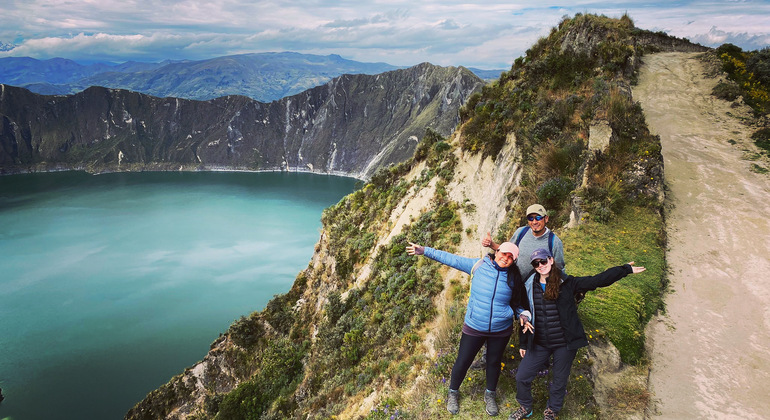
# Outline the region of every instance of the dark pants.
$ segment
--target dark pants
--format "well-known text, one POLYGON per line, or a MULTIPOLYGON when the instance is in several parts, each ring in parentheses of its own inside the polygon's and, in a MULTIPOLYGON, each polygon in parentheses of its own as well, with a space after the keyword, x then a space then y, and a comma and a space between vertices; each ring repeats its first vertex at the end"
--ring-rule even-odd
POLYGON ((556 414, 561 410, 566 393, 566 389, 573 361, 578 350, 571 350, 565 346, 552 349, 535 344, 533 349, 527 351, 519 367, 516 375, 517 387, 517 401, 526 408, 531 409, 533 404, 531 385, 538 372, 542 370, 551 355, 553 356, 552 376, 553 380, 550 388, 548 405, 556 414))
POLYGON ((486 386, 488 390, 495 391, 501 371, 501 363, 504 351, 511 336, 499 337, 484 337, 472 336, 462 333, 457 357, 451 373, 450 389, 454 390, 458 390, 464 378, 476 355, 486 341, 487 345, 486 370, 486 386))

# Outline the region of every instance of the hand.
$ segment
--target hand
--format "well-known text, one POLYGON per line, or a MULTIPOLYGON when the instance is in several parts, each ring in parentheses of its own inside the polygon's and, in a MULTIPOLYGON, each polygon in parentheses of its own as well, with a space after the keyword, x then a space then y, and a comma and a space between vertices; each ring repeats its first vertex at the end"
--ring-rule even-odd
POLYGON ((525 356, 526 352, 526 350, 524 349, 520 349, 519 351, 522 358, 525 356))
POLYGON ((482 246, 486 247, 490 247, 491 246, 493 242, 492 240, 491 233, 489 232, 487 232, 485 237, 483 238, 481 242, 482 246))
POLYGON ((632 267, 632 274, 635 274, 640 273, 647 270, 646 269, 646 268, 641 266, 639 267, 635 267, 634 264, 635 264, 633 261, 626 263, 632 267))
POLYGON ((408 255, 423 255, 424 253, 424 246, 421 246, 417 244, 409 242, 409 246, 406 247, 406 252, 407 250, 408 255))
POLYGON ((533 333, 534 329, 533 325, 529 322, 528 318, 524 316, 520 316, 520 324, 523 329, 524 334, 528 331, 533 333))

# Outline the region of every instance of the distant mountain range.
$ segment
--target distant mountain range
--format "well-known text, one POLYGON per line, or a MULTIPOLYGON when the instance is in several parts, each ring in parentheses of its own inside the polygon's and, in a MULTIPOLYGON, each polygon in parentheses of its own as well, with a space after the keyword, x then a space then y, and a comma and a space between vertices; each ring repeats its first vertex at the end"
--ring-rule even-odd
MULTIPOLYGON (((166 61, 158 63, 128 62, 117 65, 101 63, 83 65, 71 60, 60 58, 42 60, 26 57, 0 58, 0 83, 26 88, 33 92, 48 95, 65 95, 80 92, 91 86, 124 89, 159 97, 175 97, 189 99, 206 100, 229 95, 243 95, 262 102, 271 102, 322 85, 343 74, 365 74, 372 75, 403 68, 384 63, 365 63, 345 59, 337 55, 320 56, 290 52, 232 55, 197 61, 166 61)), ((469 69, 485 81, 498 78, 502 70, 469 69)))

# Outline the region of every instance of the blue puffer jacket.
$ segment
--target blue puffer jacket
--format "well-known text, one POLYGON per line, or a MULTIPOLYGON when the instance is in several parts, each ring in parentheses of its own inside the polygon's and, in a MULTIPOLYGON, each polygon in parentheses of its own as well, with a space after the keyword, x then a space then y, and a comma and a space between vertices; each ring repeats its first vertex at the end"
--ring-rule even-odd
MULTIPOLYGON (((507 282, 508 273, 507 269, 500 268, 491 260, 489 256, 485 256, 473 275, 470 295, 464 320, 465 324, 478 331, 487 332, 497 332, 512 327, 514 312, 510 305, 512 295, 512 291, 507 282)), ((462 257, 447 252, 425 247, 424 256, 464 272, 470 274, 474 264, 480 259, 462 257)))

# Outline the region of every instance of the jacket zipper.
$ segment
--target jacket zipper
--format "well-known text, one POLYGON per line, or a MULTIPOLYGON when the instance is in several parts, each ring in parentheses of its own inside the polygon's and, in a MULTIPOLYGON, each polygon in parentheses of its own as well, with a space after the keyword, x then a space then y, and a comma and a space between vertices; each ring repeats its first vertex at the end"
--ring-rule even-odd
POLYGON ((496 295, 496 291, 498 283, 500 273, 498 270, 494 285, 492 298, 490 304, 490 312, 489 321, 488 332, 491 332, 491 326, 493 316, 494 300, 496 295))

